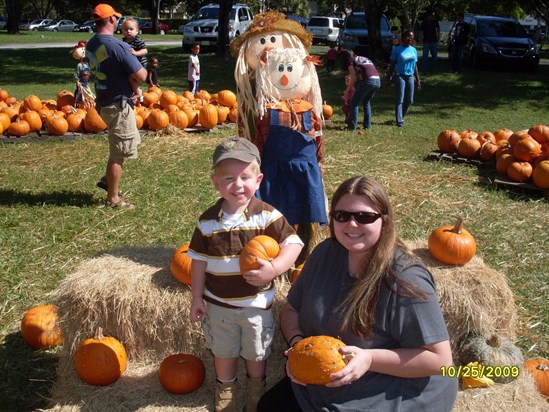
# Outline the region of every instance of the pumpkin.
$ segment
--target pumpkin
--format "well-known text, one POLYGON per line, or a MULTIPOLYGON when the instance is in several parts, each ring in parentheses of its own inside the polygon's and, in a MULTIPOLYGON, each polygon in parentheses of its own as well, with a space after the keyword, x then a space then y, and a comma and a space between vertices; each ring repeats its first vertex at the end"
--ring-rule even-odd
POLYGON ((159 99, 159 95, 157 93, 153 92, 147 92, 143 93, 143 103, 142 101, 143 106, 150 107, 156 103, 157 103, 159 99))
MULTIPOLYGON (((462 364, 467 364, 470 362, 478 362, 483 365, 494 367, 511 367, 515 366, 522 370, 524 359, 520 349, 513 344, 509 339, 495 334, 489 337, 472 333, 464 338, 458 352, 462 364)), ((516 378, 512 376, 503 376, 507 374, 495 374, 492 378, 495 382, 504 383, 509 382, 516 378)))
POLYGON ((74 106, 74 97, 73 93, 67 90, 63 90, 59 92, 58 92, 56 101, 58 110, 59 109, 63 108, 62 107, 67 105, 74 106))
POLYGON ((543 125, 544 124, 539 124, 534 126, 533 126, 528 130, 528 134, 532 136, 537 142, 541 144, 549 141, 549 126, 543 125))
POLYGON ((53 305, 44 305, 31 308, 25 314, 21 323, 21 331, 23 339, 26 344, 36 349, 42 349, 54 347, 60 345, 63 341, 58 323, 57 307, 53 305))
POLYGON ((232 107, 237 104, 236 103, 236 97, 235 93, 230 90, 221 90, 217 95, 217 101, 220 105, 228 107, 232 107))
POLYGON ((513 131, 509 129, 499 129, 494 132, 494 136, 498 144, 503 141, 508 141, 509 137, 513 134, 513 131))
POLYGON ((265 260, 274 259, 280 251, 280 247, 277 241, 271 237, 266 235, 259 235, 254 237, 245 245, 240 254, 240 267, 241 273, 244 273, 253 270, 259 269, 260 265, 256 262, 258 257, 265 260))
POLYGON ((136 123, 136 127, 141 130, 144 124, 144 121, 142 116, 138 114, 135 114, 136 123))
MULTIPOLYGON (((461 378, 461 389, 477 388, 482 387, 488 387, 494 385, 494 381, 488 377, 482 376, 473 377, 470 373, 469 376, 465 376, 461 378)), ((482 366, 477 362, 471 362, 466 365, 471 370, 477 370, 482 366)))
POLYGON ((9 93, 4 89, 1 89, 0 87, 0 101, 4 101, 9 97, 9 93))
POLYGON ((301 271, 304 265, 304 262, 293 269, 291 272, 290 280, 291 284, 295 283, 296 281, 299 277, 301 273, 301 271))
POLYGON ((3 123, 1 122, 0 122, 0 136, 4 131, 3 123))
POLYGON ((165 128, 169 123, 169 117, 167 113, 161 110, 157 109, 153 109, 147 119, 147 123, 149 128, 153 130, 160 130, 165 128))
POLYGON ((164 108, 166 108, 171 105, 175 105, 177 102, 177 96, 175 92, 171 90, 165 90, 160 97, 159 101, 160 105, 164 108))
POLYGON ((512 134, 509 138, 508 141, 511 146, 513 146, 520 140, 527 137, 531 137, 526 131, 520 130, 522 131, 517 131, 512 134))
POLYGON ((440 151, 444 153, 453 153, 457 152, 458 146, 461 139, 459 133, 455 130, 444 130, 439 133, 437 140, 437 145, 440 151))
POLYGON ((501 155, 506 154, 511 154, 512 156, 512 149, 508 142, 506 141, 501 141, 498 145, 499 147, 497 152, 496 153, 496 161, 501 155))
POLYGON ((218 114, 218 123, 216 124, 220 125, 224 123, 227 119, 228 115, 230 111, 229 107, 223 106, 216 106, 216 107, 218 114))
POLYGON ((74 356, 74 362, 76 371, 80 379, 89 384, 102 386, 111 384, 118 380, 126 369, 127 359, 126 351, 122 343, 113 337, 107 337, 103 336, 102 328, 99 327, 94 337, 84 340, 77 349, 74 356))
POLYGON ((7 113, 0 112, 0 122, 1 124, 2 122, 3 130, 7 130, 8 129, 10 124, 11 124, 11 120, 7 113))
POLYGON ((468 134, 461 139, 458 145, 458 153, 462 156, 466 158, 474 158, 478 156, 481 147, 481 143, 476 139, 476 135, 468 134))
POLYGON ((181 109, 175 104, 171 104, 163 110, 169 114, 173 112, 179 111, 181 109))
POLYGON ((476 139, 478 135, 479 134, 471 129, 468 129, 463 131, 460 134, 461 139, 472 137, 472 138, 476 139))
POLYGON ((532 375, 539 391, 543 396, 549 397, 549 360, 545 359, 529 359, 524 362, 524 370, 532 375))
POLYGON ((195 99, 194 94, 193 96, 192 92, 187 90, 183 92, 183 97, 187 98, 190 102, 194 101, 195 99))
POLYGON ((192 259, 188 257, 187 252, 189 248, 190 243, 186 242, 175 251, 171 258, 170 265, 170 270, 175 279, 182 283, 187 285, 191 285, 191 267, 192 259))
POLYGON ((527 162, 520 162, 516 161, 511 163, 507 169, 507 174, 510 179, 514 181, 519 183, 527 181, 531 177, 533 170, 531 164, 527 162))
POLYGON ((202 99, 208 102, 211 100, 211 96, 209 92, 206 90, 200 90, 195 94, 195 98, 202 99))
POLYGON ((33 95, 28 95, 30 96, 25 97, 23 101, 23 104, 24 108, 30 111, 37 111, 42 108, 42 102, 37 96, 33 95))
POLYGON ((498 150, 499 150, 499 146, 495 143, 491 141, 486 141, 486 142, 482 144, 480 151, 480 156, 482 160, 488 161, 492 161, 495 157, 498 150))
POLYGON ((238 108, 236 107, 232 107, 230 110, 228 117, 229 121, 233 123, 236 123, 238 114, 238 108))
POLYGON ((211 104, 207 104, 201 108, 198 115, 198 121, 201 126, 207 129, 210 129, 217 125, 218 119, 218 114, 215 105, 211 104))
POLYGON ((92 108, 88 110, 84 119, 84 130, 89 133, 96 133, 104 131, 107 127, 107 124, 103 120, 95 108, 92 108))
POLYGON ((82 128, 84 123, 84 116, 81 115, 76 113, 73 113, 68 115, 66 119, 68 126, 68 130, 72 132, 77 132, 81 131, 82 128))
POLYGON ((537 164, 533 171, 532 176, 532 180, 535 185, 540 188, 545 189, 549 189, 549 160, 544 160, 537 164))
POLYGON ((520 161, 527 162, 531 161, 541 153, 541 145, 537 141, 530 137, 526 138, 519 139, 513 146, 513 154, 516 159, 520 161))
POLYGON ((1 112, 6 114, 9 118, 11 122, 15 121, 19 114, 19 112, 15 107, 11 106, 7 106, 3 108, 2 107, 1 112))
POLYGON ((513 155, 509 154, 503 154, 497 159, 496 164, 496 169, 497 173, 504 175, 508 174, 507 173, 507 170, 511 163, 515 162, 516 160, 513 155))
POLYGON ((21 114, 20 117, 21 119, 26 121, 29 125, 30 131, 36 132, 39 131, 42 127, 43 122, 42 121, 39 114, 35 111, 28 111, 28 112, 21 114))
POLYGON ((443 226, 434 230, 429 237, 428 242, 428 248, 432 256, 439 261, 446 264, 455 265, 465 264, 471 260, 476 255, 476 242, 473 236, 463 226, 463 221, 460 216, 455 225, 443 226))
POLYGON ((30 131, 30 127, 28 123, 24 120, 21 120, 17 118, 14 122, 10 123, 8 130, 9 134, 15 136, 19 137, 27 135, 30 131))
POLYGON ((46 119, 46 126, 50 134, 58 136, 64 135, 68 130, 68 123, 65 118, 54 115, 46 119))
POLYGON ((321 336, 312 336, 302 339, 294 345, 288 353, 288 366, 290 371, 295 378, 304 383, 309 384, 324 385, 331 381, 329 375, 338 371, 344 368, 346 363, 338 349, 346 345, 341 340, 328 336, 319 335, 321 336))
POLYGON ((156 93, 159 98, 162 94, 163 93, 161 88, 157 86, 150 86, 147 91, 148 92, 156 93))
POLYGON ((162 386, 169 392, 179 394, 187 394, 201 387, 205 379, 205 367, 201 359, 193 355, 180 353, 169 356, 161 362, 159 370, 159 380, 162 386))
POLYGON ((477 141, 478 139, 480 143, 483 144, 488 141, 495 143, 496 141, 495 137, 493 133, 489 131, 484 131, 480 133, 479 133, 477 137, 477 141))
POLYGON ((333 108, 332 106, 327 104, 325 100, 324 103, 322 105, 322 112, 324 119, 328 119, 332 117, 333 115, 333 108))

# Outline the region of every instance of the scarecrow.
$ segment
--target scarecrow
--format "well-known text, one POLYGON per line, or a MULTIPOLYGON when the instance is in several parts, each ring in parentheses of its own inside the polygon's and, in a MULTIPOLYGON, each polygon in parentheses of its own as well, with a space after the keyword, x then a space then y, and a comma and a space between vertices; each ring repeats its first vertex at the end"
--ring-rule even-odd
POLYGON ((86 46, 87 42, 84 40, 80 40, 77 45, 72 48, 70 53, 74 59, 79 60, 74 75, 76 82, 76 88, 74 93, 75 97, 75 107, 81 107, 87 110, 95 106, 95 96, 89 86, 89 79, 91 75, 91 71, 86 56, 86 46))
POLYGON ((256 89, 255 116, 257 120, 252 141, 260 150, 262 161, 261 167, 264 175, 258 195, 263 200, 280 210, 289 222, 294 225, 305 246, 299 261, 305 260, 313 247, 319 225, 327 223, 326 202, 320 165, 323 160, 322 120, 319 116, 316 108, 321 102, 315 65, 316 59, 298 48, 274 48, 264 50, 260 57, 256 72, 256 89))
MULTIPOLYGON (((307 49, 312 45, 312 35, 305 30, 300 24, 295 21, 286 19, 284 14, 276 11, 268 11, 255 16, 246 32, 234 39, 230 45, 231 54, 237 58, 234 75, 236 83, 236 89, 238 108, 238 125, 239 135, 251 141, 255 133, 257 100, 255 89, 255 75, 259 59, 266 48, 288 48, 300 50, 307 54, 307 49)), ((318 86, 318 80, 315 70, 316 85, 314 92, 320 96, 320 90, 318 86)), ((321 114, 321 98, 319 106, 314 109, 321 114)))

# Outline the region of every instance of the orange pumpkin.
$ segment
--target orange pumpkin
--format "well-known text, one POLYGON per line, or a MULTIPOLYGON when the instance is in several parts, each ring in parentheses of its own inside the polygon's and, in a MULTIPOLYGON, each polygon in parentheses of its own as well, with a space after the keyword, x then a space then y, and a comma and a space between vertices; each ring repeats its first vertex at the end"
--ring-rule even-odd
POLYGON ((236 105, 236 97, 235 93, 230 90, 221 90, 217 95, 217 101, 219 104, 230 108, 236 105))
POLYGON ((327 104, 325 100, 322 106, 322 111, 324 119, 330 119, 333 115, 333 108, 332 106, 327 104))
POLYGON ((500 174, 505 175, 507 174, 507 170, 511 163, 515 162, 516 160, 513 155, 509 154, 503 154, 497 158, 496 163, 496 171, 500 174))
POLYGON ((0 87, 0 101, 4 101, 9 97, 9 93, 4 89, 1 89, 0 87))
POLYGON ((143 127, 144 123, 143 117, 141 115, 137 114, 135 114, 136 124, 137 128, 140 129, 143 127))
POLYGON ((10 123, 11 125, 11 120, 7 113, 0 112, 0 123, 2 124, 3 128, 3 130, 8 130, 10 123))
POLYGON ((53 305, 44 305, 31 308, 25 314, 21 323, 21 330, 22 336, 26 344, 36 349, 42 349, 54 347, 63 343, 63 341, 58 323, 57 307, 53 305))
POLYGON ((186 285, 191 285, 191 267, 192 259, 188 257, 187 252, 189 248, 190 243, 186 242, 175 251, 171 258, 170 265, 170 270, 175 279, 182 283, 186 285))
POLYGON ((67 116, 68 131, 74 132, 78 132, 82 130, 84 122, 84 116, 81 115, 76 113, 72 113, 67 116))
POLYGON ((42 127, 42 121, 39 114, 35 111, 29 111, 20 115, 20 118, 26 121, 29 125, 30 131, 36 132, 40 130, 42 127))
POLYGON ((544 397, 549 397, 549 360, 545 359, 529 359, 524 361, 524 370, 532 375, 539 391, 544 397))
POLYGON ((46 119, 46 126, 50 134, 58 136, 62 136, 67 132, 69 127, 67 122, 65 118, 54 115, 46 119))
POLYGON ((508 141, 509 137, 513 134, 513 131, 509 129, 499 129, 494 132, 494 136, 498 144, 502 141, 508 141))
POLYGON ((549 160, 544 160, 537 164, 533 171, 532 176, 532 180, 535 185, 540 188, 545 189, 549 189, 549 160))
POLYGON ((143 103, 142 101, 143 106, 150 107, 156 103, 157 103, 159 99, 159 95, 157 93, 153 92, 147 92, 143 93, 143 103))
POLYGON ((531 164, 527 162, 520 162, 516 161, 511 163, 507 169, 507 174, 510 179, 519 183, 527 181, 531 177, 533 170, 531 164))
POLYGON ((229 121, 233 123, 236 123, 238 114, 238 108, 236 107, 232 107, 230 110, 228 117, 229 121))
POLYGON ((530 137, 519 139, 513 146, 513 154, 517 160, 525 162, 530 162, 541 153, 541 145, 537 141, 530 137))
POLYGON ((176 93, 171 90, 165 90, 160 97, 159 101, 160 105, 164 108, 166 108, 171 105, 175 105, 177 102, 177 97, 176 93))
POLYGON ((21 137, 27 135, 30 131, 30 127, 28 123, 24 120, 21 120, 17 118, 14 122, 10 123, 8 130, 9 134, 14 136, 21 137))
POLYGON ((201 387, 205 379, 205 367, 201 359, 193 355, 180 353, 172 355, 166 358, 161 362, 159 370, 159 380, 162 386, 169 392, 179 394, 187 394, 201 387))
POLYGON ((193 127, 197 125, 198 123, 199 117, 199 113, 191 107, 187 107, 183 108, 183 110, 188 118, 188 126, 186 127, 193 127))
POLYGON ((147 119, 148 127, 152 130, 160 130, 165 128, 169 123, 169 117, 167 113, 161 110, 157 109, 153 109, 147 119))
POLYGON ((533 126, 528 130, 528 134, 532 136, 537 142, 541 144, 549 141, 549 126, 547 126, 542 124, 538 124, 534 126, 533 126))
POLYGON ((59 109, 63 108, 62 107, 67 105, 74 106, 74 97, 73 93, 67 90, 63 90, 59 92, 58 91, 57 98, 57 102, 56 100, 58 110, 59 109))
POLYGON ((481 145, 480 154, 481 159, 487 161, 491 161, 494 159, 499 148, 497 144, 491 141, 487 141, 481 145))
POLYGON ((468 137, 472 137, 476 139, 478 137, 478 133, 474 131, 472 129, 468 129, 463 131, 459 134, 462 139, 468 137))
POLYGON ((479 133, 477 137, 477 141, 478 139, 480 143, 483 144, 488 141, 495 143, 496 141, 496 139, 493 133, 489 131, 484 131, 480 133, 479 133))
POLYGON ((508 140, 510 145, 513 146, 520 140, 526 137, 531 137, 526 131, 520 130, 522 131, 517 131, 512 134, 509 138, 508 140))
POLYGON ((429 237, 428 242, 428 248, 432 256, 439 261, 446 264, 455 265, 461 265, 470 261, 476 255, 476 243, 474 237, 463 226, 463 221, 460 216, 454 226, 443 226, 434 230, 429 237))
POLYGON ((185 112, 181 110, 180 110, 173 112, 169 113, 169 123, 173 125, 175 127, 182 130, 186 128, 189 122, 189 120, 185 112))
POLYGON ((218 106, 216 107, 218 114, 218 120, 217 124, 220 125, 224 123, 227 119, 228 115, 230 111, 229 107, 223 106, 218 106))
POLYGON ((288 367, 293 376, 302 382, 307 384, 324 385, 331 381, 329 375, 338 371, 344 368, 346 363, 339 349, 345 345, 341 340, 328 336, 311 336, 303 339, 296 343, 288 353, 288 367))
POLYGON ((30 95, 26 97, 25 97, 23 101, 23 106, 28 110, 33 111, 37 111, 42 108, 42 103, 40 99, 36 96, 34 95, 30 95))
POLYGON ((459 133, 455 130, 444 130, 439 133, 437 140, 437 145, 440 151, 444 153, 456 153, 458 148, 459 143, 461 139, 459 133))
POLYGON ((159 97, 161 96, 163 92, 161 88, 156 86, 150 86, 147 91, 150 92, 157 94, 158 98, 159 97))
POLYGON ((471 134, 467 134, 466 136, 461 139, 458 145, 458 153, 462 156, 470 159, 478 157, 481 147, 481 143, 476 139, 476 135, 471 134))
POLYGON ((274 259, 280 251, 280 247, 277 241, 269 236, 263 235, 259 235, 252 238, 244 247, 240 254, 240 267, 241 273, 244 273, 253 270, 259 269, 260 265, 256 262, 258 257, 265 260, 274 259))
POLYGON ((218 113, 215 105, 211 104, 207 104, 201 108, 198 115, 198 121, 201 126, 207 129, 210 129, 217 125, 218 121, 218 113))
POLYGON ((87 339, 80 344, 75 353, 74 360, 75 369, 80 379, 89 384, 102 386, 111 384, 118 380, 126 369, 127 359, 126 351, 122 343, 113 337, 107 337, 103 336, 102 328, 98 328, 94 338, 87 339))
POLYGON ((84 130, 89 133, 96 133, 104 131, 107 127, 107 124, 103 120, 95 108, 92 108, 88 110, 84 119, 84 130))

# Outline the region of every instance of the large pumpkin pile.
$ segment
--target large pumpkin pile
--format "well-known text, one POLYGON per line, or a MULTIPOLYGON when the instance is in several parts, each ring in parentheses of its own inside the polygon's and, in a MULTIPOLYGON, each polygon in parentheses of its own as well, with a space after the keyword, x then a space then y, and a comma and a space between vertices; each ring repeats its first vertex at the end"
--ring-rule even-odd
MULTIPOLYGON (((5 90, 0 89, 0 134, 12 137, 20 137, 25 136, 32 132, 61 136, 68 132, 98 133, 106 129, 106 125, 101 118, 95 108, 76 107, 73 93, 64 89, 58 93, 55 100, 51 99, 43 100, 35 95, 30 95, 19 101, 5 90)), ((164 129, 170 124, 177 129, 184 129, 199 126, 208 129, 225 122, 235 122, 237 117, 236 96, 231 90, 224 90, 212 95, 204 90, 198 92, 194 95, 188 91, 180 95, 171 90, 163 90, 157 87, 151 87, 143 95, 143 101, 138 103, 135 109, 137 127, 156 131, 164 129)))
POLYGON ((519 183, 531 182, 538 187, 544 189, 549 189, 549 126, 537 124, 527 130, 517 131, 506 129, 500 129, 494 132, 486 131, 479 133, 469 129, 460 133, 455 130, 444 130, 437 136, 437 144, 440 151, 444 153, 456 153, 468 159, 480 159, 484 161, 495 161, 496 172, 507 177, 511 180, 519 183))

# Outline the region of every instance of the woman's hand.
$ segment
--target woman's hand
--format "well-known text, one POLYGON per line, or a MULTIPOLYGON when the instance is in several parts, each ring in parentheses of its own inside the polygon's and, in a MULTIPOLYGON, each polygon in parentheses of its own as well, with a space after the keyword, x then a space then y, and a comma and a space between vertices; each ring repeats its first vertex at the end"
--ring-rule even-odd
POLYGON ((369 370, 372 363, 372 357, 371 353, 368 349, 364 349, 353 346, 346 346, 339 349, 340 352, 347 363, 347 365, 341 370, 330 375, 333 380, 325 385, 328 387, 337 387, 350 384, 359 379, 369 370))
MULTIPOLYGON (((295 378, 295 377, 291 372, 289 366, 289 362, 286 362, 286 372, 291 381, 297 384, 302 386, 306 386, 307 384, 302 382, 295 378)), ((284 352, 284 356, 287 357, 292 348, 290 348, 284 352)))

